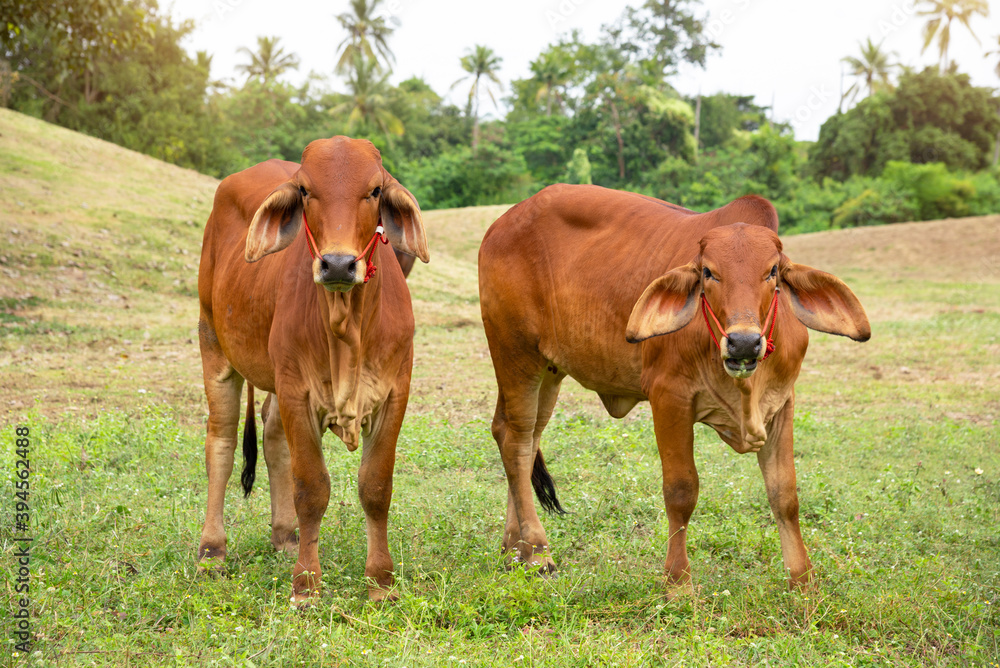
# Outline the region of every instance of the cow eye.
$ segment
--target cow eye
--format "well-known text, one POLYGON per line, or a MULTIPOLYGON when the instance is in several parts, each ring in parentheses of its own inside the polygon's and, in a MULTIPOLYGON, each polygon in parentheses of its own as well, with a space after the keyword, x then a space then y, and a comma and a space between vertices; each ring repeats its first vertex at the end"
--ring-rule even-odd
POLYGON ((778 266, 774 265, 770 273, 769 280, 771 279, 775 279, 777 277, 778 271, 778 266))
POLYGON ((375 198, 379 196, 381 192, 381 188, 379 187, 375 187, 371 193, 370 197, 375 198))
POLYGON ((304 186, 300 185, 299 190, 300 193, 302 197, 306 197, 307 196, 307 192, 304 186))
POLYGON ((706 280, 713 279, 714 277, 710 269, 706 267, 704 268, 703 269, 703 273, 704 277, 706 280))

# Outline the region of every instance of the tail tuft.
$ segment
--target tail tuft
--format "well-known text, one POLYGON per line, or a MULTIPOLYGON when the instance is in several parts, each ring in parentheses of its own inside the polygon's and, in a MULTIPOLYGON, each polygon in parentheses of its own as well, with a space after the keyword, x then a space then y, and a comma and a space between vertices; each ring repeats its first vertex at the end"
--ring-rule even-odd
POLYGON ((532 471, 531 482, 539 501, 544 509, 549 513, 563 515, 567 514, 557 499, 554 482, 547 469, 540 448, 536 454, 532 471))
POLYGON ((255 480, 258 451, 257 435, 254 406, 253 386, 247 383, 248 389, 247 393, 248 399, 243 444, 244 466, 241 475, 241 481, 245 499, 251 494, 255 480))

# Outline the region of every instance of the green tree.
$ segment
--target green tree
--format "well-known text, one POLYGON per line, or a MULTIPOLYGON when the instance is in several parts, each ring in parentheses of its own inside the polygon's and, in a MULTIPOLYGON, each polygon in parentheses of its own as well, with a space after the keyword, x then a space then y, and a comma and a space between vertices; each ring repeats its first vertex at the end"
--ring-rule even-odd
POLYGON ((949 67, 948 53, 951 35, 951 24, 956 19, 963 24, 976 41, 980 43, 969 23, 970 19, 977 14, 987 18, 989 14, 989 7, 986 0, 922 0, 921 4, 928 8, 918 11, 919 15, 930 17, 924 28, 924 41, 922 53, 927 49, 936 36, 940 58, 940 73, 945 73, 949 67))
POLYGON ((518 202, 531 194, 532 187, 525 163, 520 156, 489 141, 484 141, 474 154, 470 147, 462 146, 442 154, 420 160, 408 177, 407 185, 425 208, 448 208, 494 204, 506 204, 518 202))
POLYGON ((138 40, 144 39, 141 28, 149 22, 158 20, 156 0, 128 2, 124 0, 67 0, 63 2, 50 2, 46 0, 26 0, 22 2, 6 3, 0 15, 0 45, 11 70, 11 78, 35 89, 31 94, 17 94, 11 89, 8 99, 22 105, 26 97, 33 97, 35 104, 31 112, 43 116, 48 122, 57 122, 65 107, 73 107, 78 85, 82 84, 84 95, 91 103, 100 87, 94 76, 97 63, 116 54, 127 53, 138 40))
POLYGON ((573 74, 573 64, 564 51, 556 50, 550 50, 543 53, 530 64, 532 78, 537 85, 535 96, 537 102, 544 100, 546 115, 551 116, 554 110, 561 111, 564 103, 565 89, 573 74))
POLYGON ((266 86, 275 81, 288 70, 298 69, 300 63, 297 55, 293 53, 286 53, 283 47, 278 45, 279 37, 257 36, 257 50, 253 51, 246 47, 240 47, 237 52, 244 53, 250 57, 250 63, 236 65, 236 70, 245 73, 248 81, 252 79, 257 79, 266 86))
POLYGON ((424 79, 413 77, 400 83, 389 98, 390 109, 398 117, 405 129, 405 133, 395 140, 393 155, 404 161, 414 161, 420 158, 433 156, 453 149, 467 142, 467 124, 460 110, 453 105, 443 103, 442 97, 431 88, 424 79))
MULTIPOLYGON (((996 167, 1000 162, 1000 130, 998 130, 995 143, 992 164, 996 167)), ((1000 56, 1000 48, 986 53, 986 57, 995 56, 1000 56)), ((998 58, 994 71, 1000 78, 1000 58, 998 58)), ((996 41, 999 48, 1000 46, 1000 36, 996 36, 996 41)))
POLYGON ((391 109, 392 88, 388 82, 389 73, 383 73, 376 62, 358 54, 355 58, 354 65, 347 78, 348 100, 330 109, 331 114, 342 116, 346 114, 348 126, 352 132, 370 133, 379 132, 385 136, 390 145, 392 135, 398 136, 404 133, 404 125, 391 109))
POLYGON ((472 147, 473 152, 478 148, 480 131, 479 109, 481 94, 484 90, 497 108, 497 102, 494 87, 498 90, 503 90, 503 85, 499 78, 498 73, 502 60, 491 48, 481 45, 477 45, 460 58, 462 68, 468 74, 455 81, 452 85, 452 89, 471 77, 472 81, 468 96, 467 113, 471 113, 473 118, 472 147))
POLYGON ((903 73, 895 89, 877 94, 862 101, 849 111, 831 117, 821 126, 819 139, 809 151, 809 172, 818 179, 828 176, 843 180, 852 175, 879 175, 890 160, 918 163, 940 162, 952 169, 978 170, 987 166, 995 135, 1000 129, 1000 119, 991 89, 972 87, 968 75, 950 72, 941 76, 932 66, 919 73, 903 73))
MULTIPOLYGON (((19 79, 10 92, 10 107, 25 113, 41 116, 53 122, 183 166, 218 174, 237 153, 227 141, 227 119, 205 102, 208 96, 210 58, 202 52, 192 58, 180 43, 194 27, 189 21, 176 26, 168 14, 161 13, 154 1, 114 1, 100 29, 116 37, 105 47, 78 44, 72 30, 61 24, 32 23, 20 33, 11 64, 19 79)), ((84 24, 94 17, 81 18, 84 24)))
POLYGON ((618 23, 605 29, 608 34, 621 43, 624 52, 630 60, 643 62, 645 70, 658 79, 676 74, 678 66, 684 62, 704 67, 707 55, 712 50, 721 48, 706 34, 705 20, 696 16, 693 7, 701 4, 700 0, 648 0, 639 8, 627 8, 618 23))
POLYGON ((388 70, 394 58, 388 46, 388 39, 394 31, 384 16, 378 16, 378 9, 384 0, 350 0, 350 11, 337 15, 336 19, 348 34, 338 47, 341 53, 335 68, 337 72, 344 73, 356 68, 355 61, 359 58, 372 62, 378 70, 388 70))
MULTIPOLYGON (((738 137, 737 133, 754 132, 767 122, 767 108, 754 104, 754 96, 742 96, 725 93, 719 93, 708 96, 702 96, 701 101, 700 139, 701 146, 706 149, 714 149, 731 144, 738 137)), ((696 101, 689 98, 688 103, 694 107, 696 101)))
POLYGON ((897 54, 893 52, 886 52, 882 50, 882 43, 874 44, 868 37, 865 43, 859 43, 860 49, 860 57, 850 56, 842 58, 842 62, 846 63, 850 68, 850 75, 857 79, 845 92, 841 102, 849 98, 852 103, 862 88, 866 88, 868 97, 878 90, 891 88, 890 71, 898 65, 890 62, 890 58, 897 54))
POLYGON ((574 184, 592 184, 591 165, 585 150, 581 148, 576 148, 573 152, 572 157, 566 167, 566 171, 562 180, 567 183, 574 184))

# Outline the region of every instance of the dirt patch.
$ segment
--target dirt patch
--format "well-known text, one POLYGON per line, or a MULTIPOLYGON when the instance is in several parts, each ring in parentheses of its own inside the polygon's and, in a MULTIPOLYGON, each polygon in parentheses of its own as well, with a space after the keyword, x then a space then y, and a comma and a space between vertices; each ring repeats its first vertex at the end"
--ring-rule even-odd
POLYGON ((860 271, 873 272, 885 278, 909 278, 951 281, 979 282, 985 280, 1000 280, 1000 215, 848 229, 787 237, 783 239, 786 254, 795 261, 836 273, 860 271))

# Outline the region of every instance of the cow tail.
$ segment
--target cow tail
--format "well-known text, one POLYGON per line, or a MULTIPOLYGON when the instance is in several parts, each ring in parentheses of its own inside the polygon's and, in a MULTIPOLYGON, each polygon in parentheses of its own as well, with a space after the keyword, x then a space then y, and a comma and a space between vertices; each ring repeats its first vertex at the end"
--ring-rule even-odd
POLYGON ((531 482, 539 501, 545 510, 550 513, 563 515, 568 513, 563 508, 557 498, 554 482, 546 467, 540 448, 536 453, 531 476, 531 482))
POLYGON ((257 435, 254 406, 254 386, 247 382, 247 408, 243 444, 244 465, 241 476, 241 481, 245 498, 250 496, 255 480, 255 473, 258 451, 257 435))

